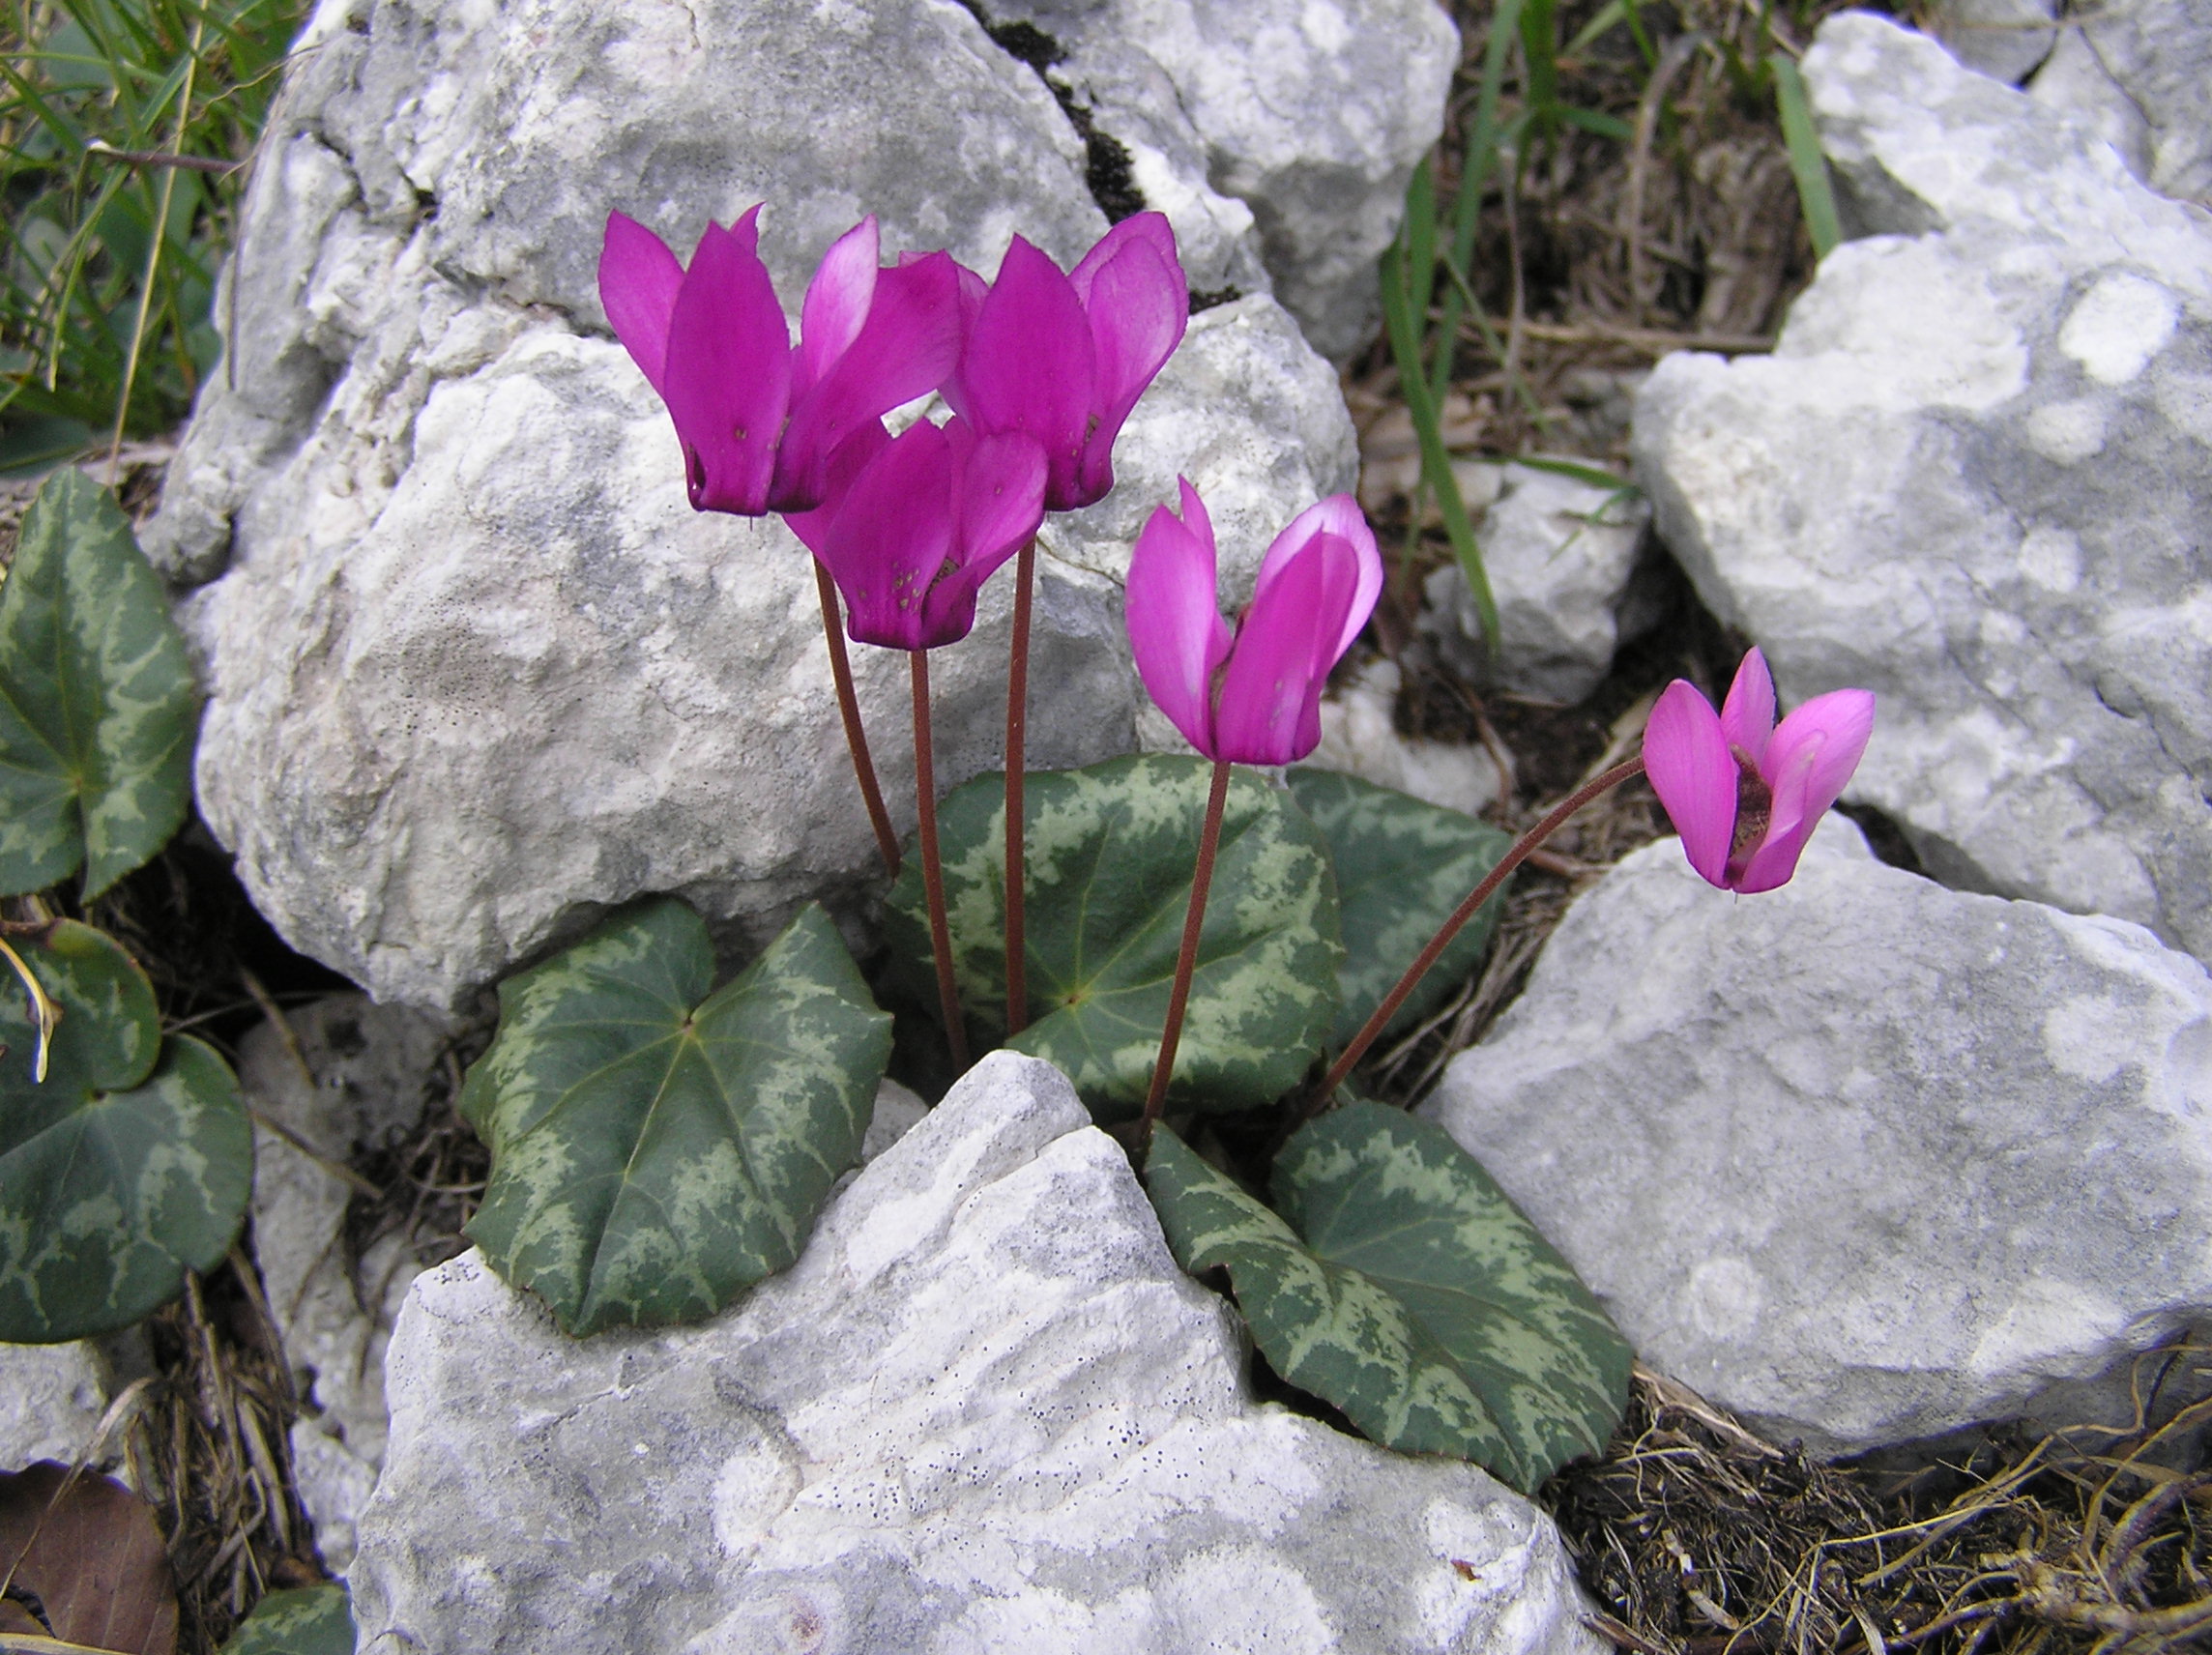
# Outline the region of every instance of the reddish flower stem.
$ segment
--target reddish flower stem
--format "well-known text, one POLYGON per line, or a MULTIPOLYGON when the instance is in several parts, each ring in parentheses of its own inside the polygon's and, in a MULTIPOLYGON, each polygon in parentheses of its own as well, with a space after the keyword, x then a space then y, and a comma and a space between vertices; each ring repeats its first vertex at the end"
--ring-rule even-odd
POLYGON ((955 1071, 965 1073, 970 1065, 968 1046, 955 982, 938 841, 927 651, 910 651, 913 692, 918 838, 941 1010, 955 1071))
POLYGON ((817 559, 814 563, 826 639, 840 714, 858 780, 887 870, 895 878, 901 863, 899 845, 883 799, 859 712, 834 583, 827 568, 817 559))
POLYGON ((1033 537, 1018 553, 1009 672, 1004 762, 1005 851, 1004 943, 1006 976, 1006 1031, 1009 1037, 1027 1026, 1025 906, 1026 890, 1024 779, 1028 665, 1035 554, 1033 537))
POLYGON ((1575 813, 1605 793, 1644 771, 1644 760, 1640 756, 1609 769, 1575 792, 1524 833, 1447 919, 1333 1064, 1300 1115, 1301 1121, 1316 1117, 1456 936, 1518 866, 1575 813))
POLYGON ((1153 1126, 1161 1115, 1177 1054, 1217 852, 1232 767, 1228 761, 1215 761, 1210 789, 1160 1048, 1139 1130, 1138 1145, 1140 1156, 1148 1149, 1153 1126))

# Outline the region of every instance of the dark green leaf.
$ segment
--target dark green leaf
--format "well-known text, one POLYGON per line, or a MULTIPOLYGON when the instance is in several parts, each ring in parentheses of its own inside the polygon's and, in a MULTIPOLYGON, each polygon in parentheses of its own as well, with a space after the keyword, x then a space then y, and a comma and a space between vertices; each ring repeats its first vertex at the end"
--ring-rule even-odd
POLYGON ((338 1582, 272 1592, 264 1596, 224 1645, 219 1655, 353 1655, 356 1634, 347 1588, 338 1582))
POLYGON ((1283 1378, 1333 1405, 1378 1443, 1404 1451, 1442 1453, 1472 1460, 1526 1493, 1573 1457, 1601 1452, 1624 1407, 1632 1352, 1586 1288, 1474 1162, 1438 1125, 1361 1101, 1302 1127, 1278 1159, 1274 1182, 1279 1217, 1161 1128, 1155 1136, 1145 1179, 1178 1261, 1190 1271, 1226 1267, 1257 1345, 1283 1378))
POLYGON ((161 587, 109 493, 71 467, 48 477, 24 520, 14 565, 0 593, 0 893, 39 889, 83 868, 85 896, 95 896, 152 857, 179 827, 187 811, 198 702, 185 650, 161 587))
POLYGON ((31 1070, 37 1033, 25 996, 10 975, 0 982, 0 1341, 44 1343, 99 1334, 128 1325, 181 1292, 186 1271, 205 1271, 224 1256, 237 1233, 251 1185, 253 1137, 231 1071, 211 1049, 189 1037, 160 1038, 151 986, 120 945, 89 927, 65 920, 43 945, 19 950, 62 1009, 45 1082, 34 1083, 31 1070))
POLYGON ((494 1153, 486 1199, 466 1231, 500 1273, 544 1297, 565 1328, 579 1335, 621 1323, 648 1325, 703 1319, 798 1257, 835 1177, 856 1162, 890 1046, 889 1018, 876 1008, 831 921, 811 905, 743 974, 713 994, 713 957, 705 923, 684 903, 661 898, 619 915, 561 956, 501 984, 501 1031, 466 1082, 460 1107, 494 1153))
MULTIPOLYGON (((1310 769, 1295 769, 1287 777, 1293 797, 1328 841, 1336 873, 1345 954, 1339 976, 1341 1004, 1329 1043, 1340 1048, 1351 1040, 1439 928, 1513 844, 1511 836, 1469 817, 1351 776, 1310 769)), ((1465 926, 1390 1022, 1386 1032, 1408 1028, 1436 1008, 1476 968, 1494 934, 1509 881, 1465 926)))
MULTIPOLYGON (((1212 767, 1201 758, 1156 755, 1121 759, 1069 772, 1033 772, 1026 779, 1027 976, 1033 1021, 1008 1046, 1058 1063, 1100 1119, 1136 1115, 1150 1082, 1188 900, 1212 767)), ((1316 1057, 1334 1017, 1339 914, 1325 848, 1318 831, 1281 792, 1241 769, 1233 777, 1170 1101, 1223 1112, 1267 1104, 1294 1086, 1316 1057)), ((940 838, 958 984, 965 1011, 996 1039, 1004 1024, 1004 778, 993 772, 956 790, 940 804, 940 838)), ((886 937, 917 993, 929 980, 931 953, 917 855, 907 856, 886 915, 886 937)))

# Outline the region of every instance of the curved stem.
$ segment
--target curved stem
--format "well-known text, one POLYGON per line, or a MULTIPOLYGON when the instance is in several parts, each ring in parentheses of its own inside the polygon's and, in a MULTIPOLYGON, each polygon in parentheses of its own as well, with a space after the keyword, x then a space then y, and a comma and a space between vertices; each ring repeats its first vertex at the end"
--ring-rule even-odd
POLYGON ((1160 1048, 1139 1130, 1138 1147, 1140 1155, 1148 1148, 1152 1129, 1162 1111, 1177 1054, 1219 840, 1231 772, 1229 761, 1215 761, 1208 803, 1160 1048))
POLYGON ((1575 792, 1524 833, 1447 919, 1333 1064, 1302 1113, 1301 1121, 1318 1115, 1447 946, 1512 872, 1576 812, 1615 786, 1643 772, 1645 763, 1641 755, 1608 770, 1575 792))
POLYGON ((1026 895, 1024 768, 1025 762, 1028 663, 1035 557, 1033 537, 1018 553, 1009 674, 1004 758, 1005 851, 1004 944, 1006 979, 1006 1031, 1009 1038, 1027 1025, 1025 907, 1026 895))
POLYGON ((919 849, 942 1016, 955 1071, 963 1073, 969 1068, 969 1052, 955 983, 938 842, 927 653, 926 650, 910 651, 912 676, 919 849))
POLYGON ((840 616, 839 601, 832 578, 818 559, 813 561, 834 687, 846 738, 862 797, 887 870, 895 877, 901 861, 898 842, 883 799, 860 715, 840 616))

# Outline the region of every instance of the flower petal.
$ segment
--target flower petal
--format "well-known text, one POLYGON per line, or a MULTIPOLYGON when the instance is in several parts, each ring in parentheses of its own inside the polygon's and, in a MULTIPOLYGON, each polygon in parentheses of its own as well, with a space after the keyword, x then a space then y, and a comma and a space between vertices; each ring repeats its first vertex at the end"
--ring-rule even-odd
POLYGON ((1096 368, 1091 423, 1085 438, 1076 505, 1089 505, 1103 497, 1113 487, 1112 448, 1135 403, 1183 337, 1188 316, 1188 283, 1176 255, 1174 235, 1163 215, 1148 212, 1124 220, 1107 233, 1071 274, 1070 281, 1085 308, 1092 337, 1096 368))
POLYGON ((834 451, 827 465, 827 484, 823 504, 813 510, 782 513, 787 526, 817 557, 823 552, 831 522, 860 472, 893 441, 880 421, 872 421, 860 427, 834 451))
POLYGON ((886 446, 857 476, 835 510, 819 555, 846 599, 849 635, 859 641, 907 650, 926 648, 923 597, 952 556, 956 524, 951 492, 951 448, 939 428, 922 420, 886 446))
POLYGON ((980 433, 1023 430, 1043 446, 1048 462, 1047 506, 1060 510, 1078 494, 1083 447, 1093 410, 1095 374, 1091 324, 1071 283, 1047 255, 1016 235, 977 315, 961 366, 967 414, 980 433))
POLYGON ((600 299, 611 327, 655 392, 661 392, 671 319, 684 268, 657 235, 619 212, 609 212, 597 272, 600 299))
POLYGON ((828 458, 856 429, 935 388, 958 361, 960 330, 957 274, 949 255, 937 253, 877 273, 872 305, 857 337, 803 397, 796 397, 778 454, 774 493, 779 509, 804 509, 822 499, 828 458))
POLYGON ((1770 674, 1761 651, 1755 647, 1744 655, 1724 703, 1720 716, 1723 734, 1732 745, 1742 749, 1756 766, 1763 764, 1775 722, 1776 699, 1770 674))
POLYGON ((1139 535, 1131 555, 1126 586, 1126 624, 1136 666, 1149 693, 1180 733, 1199 751, 1214 757, 1210 704, 1213 674, 1230 653, 1231 634, 1217 608, 1215 548, 1209 520, 1195 492, 1185 480, 1181 484, 1184 516, 1180 520, 1164 506, 1155 509, 1139 535))
POLYGON ((1792 877, 1802 850, 1853 773, 1870 740, 1877 704, 1872 691, 1846 688, 1815 698, 1790 713, 1775 730, 1761 770, 1772 793, 1770 823, 1765 838, 1750 859, 1735 888, 1748 893, 1770 890, 1792 877))
POLYGON ((1272 542, 1266 553, 1255 585, 1254 602, 1269 584, 1275 571, 1315 534, 1325 532, 1347 542, 1358 560, 1358 579, 1352 603, 1347 610, 1328 665, 1332 669, 1370 618, 1384 582, 1384 571, 1374 535, 1354 496, 1340 493, 1324 499, 1298 515, 1272 542))
MULTIPOLYGON (((956 556, 963 570, 973 570, 977 586, 1034 536, 1042 521, 1046 467, 1042 449, 1028 435, 1016 432, 975 438, 964 460, 959 479, 961 520, 956 556)), ((967 428, 957 420, 947 426, 947 434, 967 428)))
MULTIPOLYGON (((958 359, 940 386, 940 392, 955 416, 973 422, 974 415, 966 388, 965 369, 966 360, 983 304, 990 291, 989 283, 977 273, 954 261, 959 293, 960 347, 958 359)), ((902 254, 902 262, 917 255, 902 254)))
POLYGON ((1238 628, 1223 678, 1215 714, 1216 759, 1263 765, 1284 765, 1305 756, 1319 738, 1318 699, 1327 672, 1316 671, 1342 619, 1329 611, 1329 591, 1333 584, 1338 604, 1347 603, 1357 579, 1348 544, 1336 537, 1319 533, 1280 566, 1265 593, 1257 593, 1238 628))
POLYGON ((830 246, 817 268, 802 304, 800 346, 795 363, 794 400, 800 398, 852 345, 868 317, 878 279, 880 238, 876 218, 870 214, 830 246))
POLYGON ((1650 784, 1679 834, 1690 865, 1707 882, 1724 889, 1736 815, 1739 769, 1709 702, 1690 682, 1677 679, 1661 694, 1647 720, 1643 752, 1650 784))
POLYGON ((758 516, 767 509, 778 436, 788 405, 792 358, 787 324, 765 268, 755 250, 757 206, 732 230, 710 224, 685 273, 672 313, 662 392, 685 452, 687 483, 693 508, 758 516))

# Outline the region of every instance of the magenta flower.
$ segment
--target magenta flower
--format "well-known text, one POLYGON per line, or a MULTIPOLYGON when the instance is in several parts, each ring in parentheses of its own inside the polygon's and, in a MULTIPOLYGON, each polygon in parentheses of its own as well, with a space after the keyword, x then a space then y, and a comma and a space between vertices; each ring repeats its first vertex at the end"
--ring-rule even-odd
POLYGON ((786 522, 830 571, 846 601, 850 635, 859 641, 910 651, 936 648, 964 638, 974 625, 977 592, 985 580, 1034 534, 1043 516, 1044 456, 1034 441, 1020 433, 979 437, 956 418, 941 428, 921 420, 897 438, 864 434, 841 448, 830 469, 829 503, 815 511, 787 515, 786 522))
POLYGON ((800 344, 793 350, 785 318, 758 251, 757 205, 728 229, 710 223, 686 270, 656 235, 620 213, 609 214, 598 273, 602 304, 616 334, 669 408, 683 450, 693 508, 749 515, 813 509, 826 495, 830 459, 840 445, 897 406, 931 391, 958 365, 962 315, 958 268, 946 253, 934 253, 880 270, 878 222, 870 215, 830 247, 802 301, 800 344))
POLYGON ((1756 647, 1744 657, 1719 715, 1688 682, 1676 679, 1661 695, 1647 721, 1643 751, 1650 783, 1676 828, 1693 869, 1715 886, 1749 893, 1770 890, 1790 881, 1806 843, 1857 767, 1871 736, 1877 700, 1871 691, 1852 688, 1823 694, 1795 709, 1777 725, 1775 693, 1763 656, 1756 647))
POLYGON ((1384 580, 1382 560, 1359 507, 1351 495, 1330 496, 1304 511, 1274 539, 1264 558, 1252 599, 1234 635, 1217 609, 1215 542, 1207 509, 1187 479, 1180 479, 1181 519, 1163 507, 1154 510, 1135 543, 1127 580, 1126 620, 1136 665, 1149 693, 1195 748, 1216 761, 1280 766, 1304 757, 1320 742, 1319 700, 1328 675, 1371 615, 1384 580))
POLYGON ((1022 237, 1015 236, 989 288, 973 272, 961 272, 967 338, 958 368, 943 387, 946 401, 981 434, 1023 431, 1042 445, 1049 466, 1045 499, 1048 509, 1068 510, 1094 504, 1113 487, 1112 447, 1132 407, 1181 339, 1188 316, 1188 290, 1168 220, 1159 213, 1143 213, 1113 226, 1069 274, 1022 237))

